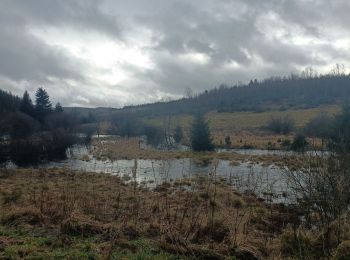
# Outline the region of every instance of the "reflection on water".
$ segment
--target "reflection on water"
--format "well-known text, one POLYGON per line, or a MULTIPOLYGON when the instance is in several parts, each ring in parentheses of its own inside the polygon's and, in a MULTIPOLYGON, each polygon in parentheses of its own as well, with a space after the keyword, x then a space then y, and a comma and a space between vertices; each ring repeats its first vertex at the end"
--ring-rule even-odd
MULTIPOLYGON (((213 171, 212 165, 205 166, 195 164, 192 159, 187 158, 181 159, 159 160, 149 160, 139 159, 135 165, 135 160, 118 160, 114 161, 106 160, 98 160, 91 155, 89 148, 82 146, 75 146, 67 151, 68 159, 60 162, 51 162, 42 166, 47 168, 60 167, 66 167, 75 170, 79 170, 93 172, 100 172, 113 174, 118 176, 132 178, 132 169, 136 166, 136 178, 139 183, 143 183, 150 187, 154 187, 162 182, 179 180, 200 175, 204 176, 213 171)), ((242 162, 238 165, 230 165, 229 161, 223 160, 219 160, 215 171, 217 178, 223 180, 242 192, 254 193, 266 200, 270 200, 274 202, 282 202, 287 203, 290 199, 290 195, 287 188, 287 182, 282 169, 274 165, 264 166, 261 164, 254 164, 248 161, 242 162)))

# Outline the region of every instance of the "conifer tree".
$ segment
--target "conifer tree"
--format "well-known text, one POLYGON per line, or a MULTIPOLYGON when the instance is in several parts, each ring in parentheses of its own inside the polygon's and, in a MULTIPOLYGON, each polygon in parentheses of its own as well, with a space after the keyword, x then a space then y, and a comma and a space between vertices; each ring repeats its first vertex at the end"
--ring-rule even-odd
POLYGON ((52 105, 49 99, 49 96, 47 92, 43 88, 39 88, 36 92, 36 97, 35 114, 36 118, 42 123, 43 123, 46 116, 52 112, 52 105))
POLYGON ((27 91, 25 91, 23 95, 23 97, 20 104, 20 109, 19 107, 20 112, 24 113, 28 115, 33 116, 34 111, 34 107, 31 99, 27 91))
POLYGON ((191 142, 192 150, 195 151, 210 151, 214 150, 214 145, 212 141, 208 124, 202 115, 197 115, 194 119, 191 130, 191 142))

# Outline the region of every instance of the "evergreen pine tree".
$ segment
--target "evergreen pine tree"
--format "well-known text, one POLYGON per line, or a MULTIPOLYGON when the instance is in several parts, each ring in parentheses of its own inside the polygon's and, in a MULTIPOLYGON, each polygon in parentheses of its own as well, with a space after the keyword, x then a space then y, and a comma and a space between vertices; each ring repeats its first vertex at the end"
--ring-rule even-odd
POLYGON ((43 123, 46 116, 52 112, 52 105, 49 99, 49 96, 47 92, 43 88, 39 88, 36 92, 36 97, 35 114, 37 119, 42 123, 43 123))
POLYGON ((63 108, 59 102, 57 104, 56 102, 55 111, 55 112, 60 113, 64 111, 63 108))
POLYGON ((22 99, 20 105, 20 109, 19 107, 20 112, 24 113, 28 115, 33 116, 34 111, 34 107, 31 99, 27 91, 25 91, 22 99))
POLYGON ((195 151, 210 151, 214 150, 214 145, 212 141, 208 124, 205 120, 202 115, 197 115, 194 119, 191 130, 191 142, 192 150, 195 151))

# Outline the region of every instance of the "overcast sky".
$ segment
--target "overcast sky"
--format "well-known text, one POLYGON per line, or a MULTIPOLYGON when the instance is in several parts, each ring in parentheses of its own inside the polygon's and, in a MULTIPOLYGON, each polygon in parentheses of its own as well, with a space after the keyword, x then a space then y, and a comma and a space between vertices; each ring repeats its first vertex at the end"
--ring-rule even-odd
POLYGON ((246 82, 252 78, 262 79, 269 76, 290 74, 311 66, 323 73, 328 72, 334 64, 340 63, 349 68, 350 52, 350 0, 126 0, 0 0, 0 88, 22 96, 25 89, 33 93, 40 86, 46 88, 53 100, 59 101, 66 106, 104 106, 119 107, 126 105, 157 101, 163 98, 178 98, 184 95, 185 89, 189 87, 198 92, 218 86, 222 83, 232 85, 238 82, 246 82))

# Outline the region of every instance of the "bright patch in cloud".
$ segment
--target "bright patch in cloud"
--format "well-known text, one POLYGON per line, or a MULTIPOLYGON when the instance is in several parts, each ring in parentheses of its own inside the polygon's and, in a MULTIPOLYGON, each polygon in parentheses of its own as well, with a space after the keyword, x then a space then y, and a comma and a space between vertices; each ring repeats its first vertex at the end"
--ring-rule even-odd
POLYGON ((209 63, 210 62, 210 58, 209 55, 202 53, 190 52, 185 54, 184 54, 180 56, 180 58, 185 60, 185 61, 201 65, 205 65, 209 63))

